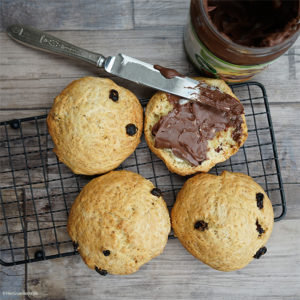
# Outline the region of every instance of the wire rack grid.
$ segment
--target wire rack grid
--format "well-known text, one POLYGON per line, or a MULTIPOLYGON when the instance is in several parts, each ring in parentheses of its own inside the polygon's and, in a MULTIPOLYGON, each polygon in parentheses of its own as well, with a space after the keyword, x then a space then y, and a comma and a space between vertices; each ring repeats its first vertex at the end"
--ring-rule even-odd
MULTIPOLYGON (((46 115, 13 120, 0 123, 0 161, 1 165, 0 174, 0 264, 8 266, 72 255, 77 253, 66 231, 68 212, 76 196, 84 185, 94 177, 75 175, 66 166, 60 163, 52 151, 53 144, 47 130, 46 122, 46 115)), ((244 105, 249 137, 243 147, 233 156, 228 160, 214 167, 209 173, 219 174, 224 170, 244 173, 253 177, 265 190, 272 201, 276 222, 284 216, 286 210, 285 199, 276 146, 268 102, 265 89, 261 84, 253 82, 232 85, 233 92, 237 95, 244 105)), ((170 210, 175 200, 177 193, 187 178, 169 172, 162 161, 155 156, 148 148, 143 137, 135 152, 117 169, 127 169, 138 173, 152 181, 154 185, 162 190, 164 198, 170 210)), ((145 106, 149 99, 144 99, 140 102, 145 106)))

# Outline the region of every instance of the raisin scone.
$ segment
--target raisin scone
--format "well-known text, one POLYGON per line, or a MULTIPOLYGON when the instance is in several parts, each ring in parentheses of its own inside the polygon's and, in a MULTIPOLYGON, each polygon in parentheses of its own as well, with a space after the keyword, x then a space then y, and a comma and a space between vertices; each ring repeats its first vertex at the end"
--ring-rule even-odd
POLYGON ((88 267, 95 270, 102 275, 111 274, 128 274, 136 272, 141 266, 162 253, 167 242, 170 229, 170 219, 168 209, 159 189, 154 187, 152 183, 138 174, 125 170, 123 171, 114 171, 96 178, 89 182, 82 190, 73 204, 69 216, 67 229, 70 236, 88 267))
POLYGON ((85 77, 74 81, 67 86, 55 99, 51 110, 48 115, 47 119, 48 129, 54 143, 54 150, 60 161, 67 165, 74 173, 79 174, 91 175, 104 173, 113 169, 120 165, 128 156, 132 154, 139 143, 143 125, 143 110, 139 101, 133 93, 126 89, 116 84, 110 79, 94 77, 85 77))
POLYGON ((271 202, 261 186, 254 181, 251 177, 240 173, 233 173, 225 171, 219 176, 205 173, 199 174, 187 180, 177 196, 176 202, 171 213, 172 226, 175 234, 186 249, 199 260, 215 269, 222 271, 230 271, 240 269, 249 264, 253 258, 261 258, 259 257, 267 252, 265 245, 271 234, 274 221, 274 216, 271 202))
POLYGON ((195 78, 201 81, 201 86, 205 88, 209 92, 208 85, 213 87, 212 95, 203 92, 201 97, 210 102, 213 106, 205 105, 162 92, 157 92, 150 100, 146 107, 144 131, 146 140, 149 147, 158 157, 164 161, 169 170, 183 176, 193 174, 197 172, 207 172, 216 164, 224 161, 237 152, 246 140, 248 135, 243 106, 237 98, 232 92, 230 88, 223 80, 203 78, 195 78), (239 111, 220 109, 220 107, 229 101, 239 107, 239 111))

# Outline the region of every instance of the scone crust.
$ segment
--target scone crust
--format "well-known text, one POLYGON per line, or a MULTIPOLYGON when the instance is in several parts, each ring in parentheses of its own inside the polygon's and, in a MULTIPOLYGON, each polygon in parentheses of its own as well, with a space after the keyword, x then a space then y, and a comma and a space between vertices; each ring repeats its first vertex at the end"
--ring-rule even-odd
MULTIPOLYGON (((173 104, 169 103, 166 92, 157 92, 150 100, 147 105, 145 113, 144 132, 147 143, 152 152, 156 154, 159 158, 163 160, 169 170, 183 176, 193 174, 199 172, 207 172, 218 163, 225 161, 231 156, 236 153, 246 140, 248 135, 246 122, 244 114, 242 117, 244 121, 242 125, 243 131, 239 145, 232 139, 229 130, 217 133, 216 137, 212 141, 208 141, 208 145, 210 149, 208 153, 208 159, 198 166, 192 166, 189 162, 177 160, 176 158, 170 150, 162 149, 154 147, 155 139, 151 132, 153 127, 162 116, 166 115, 174 108, 173 104), (220 135, 226 142, 222 144, 222 149, 219 153, 214 150, 220 145, 220 135)), ((217 87, 222 91, 238 99, 233 93, 228 85, 223 80, 198 77, 196 80, 203 80, 209 85, 217 87)))
POLYGON ((69 216, 67 229, 72 240, 79 245, 78 249, 82 258, 90 269, 106 270, 111 274, 129 274, 135 272, 145 263, 162 253, 167 242, 170 229, 170 218, 166 204, 162 197, 154 196, 151 192, 154 187, 152 183, 138 174, 126 170, 122 171, 113 171, 92 180, 84 187, 73 204, 69 216), (103 250, 109 250, 111 255, 105 256, 103 250))
POLYGON ((230 271, 242 268, 248 264, 259 249, 264 246, 269 238, 272 231, 274 220, 273 208, 271 202, 261 186, 254 181, 251 177, 240 173, 233 173, 225 171, 220 176, 204 173, 198 174, 187 180, 177 196, 176 202, 171 213, 172 226, 175 234, 179 239, 182 244, 193 256, 215 269, 223 271, 230 271), (258 209, 256 197, 257 192, 264 194, 263 205, 263 209, 258 209), (203 221, 207 223, 207 229, 202 231, 194 228, 196 221, 203 221), (257 228, 256 221, 259 223, 265 232, 259 236, 257 228))
POLYGON ((143 125, 143 110, 139 101, 133 93, 126 89, 116 84, 110 79, 94 77, 85 77, 74 81, 67 86, 55 99, 47 118, 48 129, 54 143, 54 150, 60 161, 67 165, 74 173, 79 174, 91 175, 104 173, 113 169, 120 165, 129 155, 131 155, 139 143, 143 125), (126 125, 133 124, 139 129, 133 137, 126 133, 126 125), (117 90, 119 95, 119 100, 115 102, 109 98, 110 90, 117 90))

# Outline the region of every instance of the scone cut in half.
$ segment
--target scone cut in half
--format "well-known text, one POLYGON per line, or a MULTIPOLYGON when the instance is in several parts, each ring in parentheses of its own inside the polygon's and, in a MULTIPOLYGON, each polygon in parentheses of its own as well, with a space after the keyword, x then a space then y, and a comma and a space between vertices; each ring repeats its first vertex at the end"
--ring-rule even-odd
POLYGON ((85 77, 74 81, 67 86, 55 99, 47 118, 48 129, 54 143, 54 150, 60 161, 67 165, 74 173, 78 174, 91 175, 105 173, 119 166, 128 156, 132 154, 139 143, 143 125, 143 110, 139 101, 135 95, 130 91, 118 85, 109 79, 94 77, 85 77))
POLYGON ((172 226, 174 233, 179 239, 182 244, 191 254, 204 263, 215 269, 222 271, 230 271, 240 269, 246 266, 255 258, 257 259, 266 253, 267 249, 265 246, 271 234, 274 221, 274 217, 273 208, 270 200, 262 187, 258 184, 249 176, 239 173, 233 173, 225 171, 219 176, 206 173, 199 174, 187 180, 177 196, 176 201, 171 213, 172 226))
POLYGON ((84 187, 76 199, 71 208, 67 226, 68 232, 82 258, 89 268, 96 270, 100 275, 113 274, 130 274, 136 272, 141 266, 162 253, 167 242, 170 229, 170 219, 168 209, 159 189, 154 187, 152 183, 138 174, 125 170, 123 171, 113 171, 92 180, 84 187))
POLYGON ((144 130, 146 140, 149 147, 159 158, 163 160, 169 170, 183 176, 200 172, 207 172, 216 164, 224 161, 237 152, 248 137, 247 127, 242 105, 226 83, 222 80, 203 78, 195 78, 201 80, 203 87, 209 85, 214 87, 215 92, 219 98, 212 101, 216 103, 215 107, 205 105, 162 92, 157 92, 149 101, 146 108, 144 130), (232 102, 236 101, 236 105, 240 107, 240 113, 229 111, 220 110, 217 106, 222 105, 223 98, 228 96, 229 94, 232 102))

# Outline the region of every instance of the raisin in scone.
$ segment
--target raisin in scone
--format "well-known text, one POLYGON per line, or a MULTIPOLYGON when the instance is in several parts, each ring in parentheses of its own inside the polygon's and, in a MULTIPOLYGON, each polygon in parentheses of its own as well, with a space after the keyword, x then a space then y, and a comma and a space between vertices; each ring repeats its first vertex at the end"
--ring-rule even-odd
POLYGON ((272 231, 274 220, 273 208, 271 202, 261 186, 254 181, 251 177, 240 173, 233 173, 225 171, 219 176, 205 173, 199 174, 187 180, 177 196, 176 202, 171 213, 172 226, 175 234, 179 239, 182 244, 193 256, 215 269, 223 271, 230 271, 240 269, 250 263, 253 258, 257 258, 266 253, 266 243, 270 236, 272 231))
POLYGON ((151 182, 138 174, 128 171, 113 171, 109 173, 96 178, 89 182, 81 191, 72 206, 68 221, 68 232, 83 259, 89 268, 93 269, 102 275, 111 274, 129 274, 135 272, 145 263, 162 253, 167 242, 170 229, 170 221, 168 209, 159 189, 155 188, 151 182))
POLYGON ((144 131, 146 140, 149 147, 156 155, 164 161, 169 170, 183 176, 200 172, 207 172, 216 164, 224 161, 237 152, 246 140, 248 135, 243 106, 232 92, 230 88, 224 81, 216 79, 200 78, 195 78, 201 81, 204 87, 208 85, 213 87, 218 98, 211 101, 215 106, 209 106, 194 102, 171 95, 164 92, 157 92, 150 100, 146 107, 144 131), (225 95, 232 102, 236 101, 236 105, 241 107, 240 112, 220 110, 225 95))
POLYGON ((143 110, 139 101, 133 93, 126 89, 116 84, 110 79, 94 77, 85 77, 74 81, 65 88, 55 99, 51 110, 47 118, 48 128, 54 144, 54 150, 60 161, 67 165, 74 173, 89 175, 104 173, 113 169, 120 165, 129 155, 131 155, 139 143, 143 125, 143 110))

